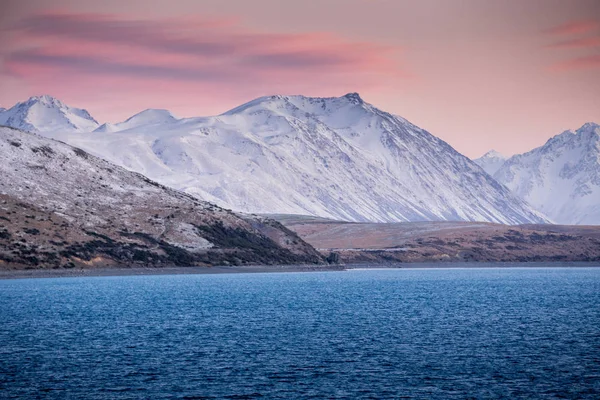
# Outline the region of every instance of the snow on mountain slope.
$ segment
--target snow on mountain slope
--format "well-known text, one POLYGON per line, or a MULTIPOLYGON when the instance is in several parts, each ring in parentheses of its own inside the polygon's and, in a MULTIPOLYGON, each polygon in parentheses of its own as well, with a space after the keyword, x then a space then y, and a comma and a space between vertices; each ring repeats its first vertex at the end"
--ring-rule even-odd
MULTIPOLYGON (((20 264, 29 262, 25 256, 37 250, 39 257, 52 255, 43 249, 57 246, 56 242, 68 240, 61 245, 66 253, 91 261, 97 255, 128 266, 138 261, 144 261, 154 266, 168 264, 183 265, 230 262, 239 263, 292 263, 321 261, 320 255, 296 235, 276 222, 259 216, 240 215, 199 200, 189 195, 160 185, 137 173, 129 171, 66 144, 6 127, 0 128, 0 199, 16 205, 22 204, 24 209, 36 209, 47 214, 43 219, 32 218, 24 231, 15 230, 10 216, 2 218, 8 222, 9 234, 4 234, 0 239, 13 239, 8 245, 0 240, 0 269, 7 260, 18 258, 20 264), (47 236, 51 241, 44 241, 38 233, 30 233, 39 221, 46 221, 47 217, 64 219, 67 228, 55 225, 47 236), (26 237, 29 253, 18 250, 25 245, 15 243, 26 237)), ((6 211, 5 206, 0 205, 1 210, 6 211)), ((52 262, 60 261, 53 256, 52 262)))
POLYGON ((41 133, 41 132, 48 133, 56 131, 67 132, 89 132, 93 130, 98 126, 98 122, 92 118, 86 110, 70 107, 60 101, 48 95, 30 97, 27 101, 18 103, 8 110, 0 110, 0 125, 4 125, 30 132, 41 133))
MULTIPOLYGON (((486 174, 474 163, 454 150, 451 146, 402 118, 384 112, 363 101, 358 94, 352 93, 338 98, 313 98, 301 96, 272 96, 259 98, 218 116, 175 120, 134 126, 123 130, 85 135, 59 134, 55 137, 165 184, 234 210, 261 213, 305 214, 356 221, 402 221, 447 220, 487 221, 514 224, 547 220, 486 174)), ((126 122, 112 127, 125 127, 126 122)))
POLYGON ((477 164, 487 173, 492 176, 497 172, 507 159, 504 155, 494 150, 491 150, 478 159, 472 160, 477 164))
POLYGON ((509 158, 494 175, 496 179, 557 223, 564 224, 600 224, 600 125, 588 122, 576 131, 566 131, 548 140, 546 144, 529 152, 509 158))
POLYGON ((167 124, 175 121, 178 119, 167 110, 157 109, 147 109, 131 117, 123 122, 115 124, 106 123, 95 129, 95 132, 111 132, 124 131, 141 127, 148 127, 151 125, 156 125, 167 124))

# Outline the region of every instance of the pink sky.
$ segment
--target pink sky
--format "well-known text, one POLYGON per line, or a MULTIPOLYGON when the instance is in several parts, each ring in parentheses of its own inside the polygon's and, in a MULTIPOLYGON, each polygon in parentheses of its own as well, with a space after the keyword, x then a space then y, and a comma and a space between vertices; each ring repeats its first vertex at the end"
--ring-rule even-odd
POLYGON ((551 136, 589 121, 600 122, 600 3, 596 0, 507 0, 503 1, 457 0, 331 0, 309 1, 268 0, 142 1, 4 0, 0 6, 0 106, 8 107, 33 95, 50 94, 73 106, 84 107, 100 122, 118 122, 145 108, 167 108, 180 117, 218 114, 259 96, 275 94, 302 94, 312 96, 336 96, 358 91, 366 101, 405 118, 437 135, 468 156, 476 157, 493 148, 506 154, 522 152, 541 145, 551 136))

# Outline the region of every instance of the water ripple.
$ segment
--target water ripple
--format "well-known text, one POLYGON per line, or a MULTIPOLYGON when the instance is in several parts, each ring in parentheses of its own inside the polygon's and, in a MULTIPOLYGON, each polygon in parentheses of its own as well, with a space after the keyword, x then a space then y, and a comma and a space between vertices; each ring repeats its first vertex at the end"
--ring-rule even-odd
POLYGON ((176 399, 349 398, 463 399, 468 398, 600 398, 600 269, 538 268, 534 269, 390 270, 316 273, 154 276, 41 279, 0 281, 0 398, 72 398, 103 399, 172 398, 176 399))

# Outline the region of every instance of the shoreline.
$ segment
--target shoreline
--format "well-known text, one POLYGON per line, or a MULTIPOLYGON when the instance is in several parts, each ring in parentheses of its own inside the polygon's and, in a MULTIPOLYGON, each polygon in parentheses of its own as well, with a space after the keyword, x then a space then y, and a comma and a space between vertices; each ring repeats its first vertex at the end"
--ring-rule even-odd
POLYGON ((98 277, 121 276, 164 275, 205 275, 224 274, 257 273, 298 272, 341 271, 345 270, 344 266, 332 265, 253 265, 249 266, 240 266, 186 267, 143 267, 121 268, 57 269, 33 269, 11 270, 0 270, 0 280, 15 279, 59 278, 78 277, 98 277))
POLYGON ((317 272, 337 272, 355 270, 415 269, 471 269, 494 268, 576 268, 595 267, 600 268, 600 262, 465 262, 426 262, 424 263, 360 263, 333 265, 269 265, 235 266, 195 267, 174 267, 156 268, 150 267, 116 268, 66 269, 37 269, 15 270, 0 270, 0 280, 83 277, 137 276, 150 275, 199 275, 261 273, 317 272))

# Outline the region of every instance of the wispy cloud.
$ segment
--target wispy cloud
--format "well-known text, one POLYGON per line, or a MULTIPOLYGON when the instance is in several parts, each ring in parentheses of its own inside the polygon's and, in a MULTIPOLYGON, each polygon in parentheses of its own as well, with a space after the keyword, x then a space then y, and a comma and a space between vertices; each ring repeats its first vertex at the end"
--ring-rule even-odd
POLYGON ((99 75, 121 75, 134 76, 138 78, 146 78, 169 79, 187 81, 199 81, 221 79, 233 80, 236 76, 224 70, 219 70, 212 68, 201 68, 197 66, 189 68, 181 66, 163 66, 147 64, 121 62, 117 60, 110 60, 88 56, 47 54, 43 51, 31 50, 12 54, 9 60, 10 65, 22 65, 31 64, 39 66, 61 68, 99 75))
POLYGON ((109 44, 126 44, 130 46, 145 48, 167 53, 176 53, 213 55, 231 53, 235 51, 240 47, 239 43, 227 40, 231 38, 222 35, 223 31, 231 27, 223 21, 218 20, 198 19, 194 21, 186 19, 145 20, 123 19, 115 15, 97 14, 44 13, 30 16, 16 24, 15 28, 36 37, 48 36, 53 37, 59 37, 69 40, 76 38, 81 41, 94 42, 109 44))
POLYGON ((577 21, 570 21, 560 25, 551 28, 546 30, 545 33, 552 35, 572 35, 588 33, 599 28, 600 24, 598 21, 592 20, 579 20, 577 21))
POLYGON ((570 48, 587 48, 600 47, 600 36, 593 36, 595 37, 590 37, 568 40, 550 44, 546 47, 559 49, 570 48))
POLYGON ((590 20, 580 20, 578 21, 571 21, 547 30, 544 33, 556 40, 562 37, 562 40, 551 43, 544 47, 558 51, 563 51, 572 50, 567 53, 571 58, 566 60, 560 61, 550 65, 549 70, 559 72, 596 68, 600 67, 600 54, 589 54, 590 50, 593 53, 600 48, 600 21, 590 20), (573 57, 572 53, 579 50, 580 56, 573 57))
POLYGON ((595 55, 580 57, 560 62, 555 64, 550 67, 551 70, 560 72, 593 68, 600 68, 600 54, 595 55))
POLYGON ((19 33, 19 47, 3 55, 5 71, 23 79, 41 82, 49 76, 68 75, 75 85, 80 81, 98 77, 113 78, 121 84, 124 78, 148 83, 185 82, 199 90, 206 84, 220 83, 225 91, 233 89, 226 86, 244 84, 246 91, 254 89, 259 95, 269 88, 273 92, 286 92, 297 88, 300 81, 307 89, 329 85, 360 87, 384 84, 387 79, 407 77, 406 72, 393 60, 399 49, 368 42, 358 42, 326 32, 284 33, 266 33, 245 27, 235 20, 214 20, 203 18, 187 18, 148 20, 130 19, 113 15, 62 13, 44 13, 30 16, 14 24, 11 31, 19 33))

